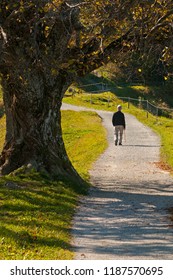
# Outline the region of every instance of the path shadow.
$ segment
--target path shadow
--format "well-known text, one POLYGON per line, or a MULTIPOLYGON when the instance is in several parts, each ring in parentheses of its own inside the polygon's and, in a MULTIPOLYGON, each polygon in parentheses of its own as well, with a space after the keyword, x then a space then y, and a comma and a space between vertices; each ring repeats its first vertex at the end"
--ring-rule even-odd
POLYGON ((167 207, 173 205, 173 196, 171 195, 173 190, 173 185, 162 185, 155 182, 148 183, 147 181, 140 184, 132 182, 128 182, 124 185, 117 185, 117 182, 113 185, 108 184, 101 189, 95 188, 93 188, 90 194, 81 206, 81 210, 76 219, 76 225, 73 234, 79 238, 78 245, 73 248, 77 252, 84 252, 87 246, 90 253, 100 254, 100 258, 110 256, 115 259, 121 255, 125 258, 126 256, 135 258, 140 257, 149 258, 154 255, 156 259, 169 258, 173 251, 173 222, 169 218, 167 207), (141 189, 143 190, 141 194, 141 189))

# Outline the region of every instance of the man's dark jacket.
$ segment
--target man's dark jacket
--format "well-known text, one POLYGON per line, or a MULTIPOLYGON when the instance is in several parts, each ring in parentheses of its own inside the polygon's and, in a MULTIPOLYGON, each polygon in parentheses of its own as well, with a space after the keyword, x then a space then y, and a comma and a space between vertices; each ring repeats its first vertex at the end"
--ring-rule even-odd
POLYGON ((112 118, 112 122, 113 126, 122 125, 124 126, 124 130, 126 126, 125 122, 125 118, 124 114, 120 111, 118 111, 114 113, 112 118))

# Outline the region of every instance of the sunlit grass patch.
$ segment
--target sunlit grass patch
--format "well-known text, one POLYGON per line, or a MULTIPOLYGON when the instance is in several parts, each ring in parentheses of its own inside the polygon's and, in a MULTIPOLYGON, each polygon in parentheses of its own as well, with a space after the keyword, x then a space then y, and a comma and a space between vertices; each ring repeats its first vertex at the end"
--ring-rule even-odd
POLYGON ((64 111, 62 119, 62 127, 64 127, 63 132, 63 136, 66 148, 68 155, 72 163, 76 169, 79 173, 81 175, 86 179, 88 178, 88 170, 90 169, 92 164, 97 158, 105 149, 107 145, 106 137, 106 133, 105 129, 101 126, 101 120, 96 113, 92 112, 82 112, 64 111))
POLYGON ((79 106, 84 106, 90 108, 98 109, 102 110, 106 110, 110 111, 115 110, 116 103, 117 104, 121 102, 121 100, 116 97, 113 93, 109 92, 99 93, 101 94, 95 93, 90 94, 82 92, 75 94, 74 96, 70 95, 67 94, 64 98, 63 101, 66 103, 79 106))

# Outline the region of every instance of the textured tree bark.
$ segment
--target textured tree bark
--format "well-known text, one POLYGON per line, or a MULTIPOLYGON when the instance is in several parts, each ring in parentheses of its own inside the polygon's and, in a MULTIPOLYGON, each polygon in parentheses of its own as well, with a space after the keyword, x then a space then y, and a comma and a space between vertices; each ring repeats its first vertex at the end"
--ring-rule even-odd
POLYGON ((4 95, 4 99, 6 114, 6 125, 7 129, 6 134, 5 144, 2 152, 0 161, 1 165, 1 174, 8 174, 22 166, 31 166, 40 171, 45 171, 53 176, 55 175, 78 176, 71 164, 66 153, 62 137, 61 124, 61 115, 60 108, 63 95, 69 84, 67 78, 62 74, 58 76, 56 85, 52 88, 47 82, 45 86, 44 76, 36 71, 32 73, 27 81, 27 84, 24 91, 23 85, 24 81, 21 79, 21 90, 19 81, 8 81, 5 76, 3 80, 4 95))

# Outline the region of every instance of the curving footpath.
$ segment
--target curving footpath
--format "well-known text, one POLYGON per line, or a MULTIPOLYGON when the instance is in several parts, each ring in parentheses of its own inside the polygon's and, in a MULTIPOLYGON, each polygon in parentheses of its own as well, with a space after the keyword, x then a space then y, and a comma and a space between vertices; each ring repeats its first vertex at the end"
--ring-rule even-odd
MULTIPOLYGON (((76 260, 82 259, 95 260, 128 259, 173 259, 173 226, 167 210, 169 207, 173 207, 173 177, 168 173, 158 168, 156 164, 159 160, 160 143, 160 139, 152 130, 141 123, 132 115, 125 114, 127 127, 126 132, 126 142, 124 141, 122 146, 115 146, 113 140, 112 113, 103 111, 97 111, 103 120, 103 124, 107 130, 107 135, 109 146, 96 162, 90 172, 92 186, 88 196, 82 198, 77 209, 72 230, 73 241, 72 243, 76 260)), ((63 109, 82 110, 92 110, 90 109, 63 104, 63 109)))

